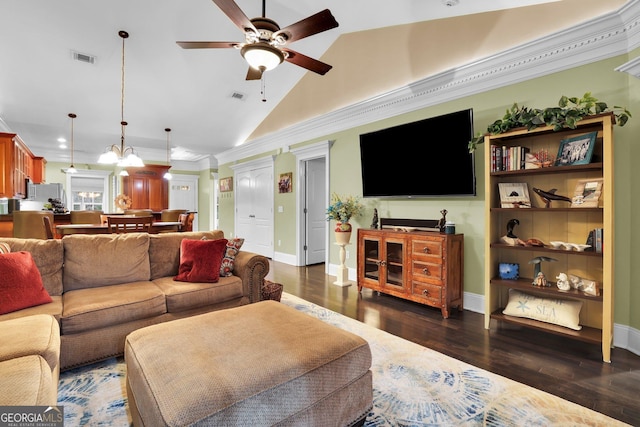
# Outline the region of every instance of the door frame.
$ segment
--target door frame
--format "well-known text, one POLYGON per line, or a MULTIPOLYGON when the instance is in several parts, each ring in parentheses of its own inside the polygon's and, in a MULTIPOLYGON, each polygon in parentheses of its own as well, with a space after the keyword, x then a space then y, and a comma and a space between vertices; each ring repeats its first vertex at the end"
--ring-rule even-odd
MULTIPOLYGON (((325 193, 324 198, 328 207, 330 196, 330 149, 335 141, 331 140, 327 140, 290 150, 290 152, 296 156, 296 166, 300 184, 296 186, 296 204, 297 208, 296 223, 296 266, 303 266, 305 262, 304 250, 305 222, 304 213, 306 181, 305 170, 305 161, 321 158, 325 158, 325 193)), ((330 249, 328 222, 325 228, 325 272, 328 273, 330 249)))

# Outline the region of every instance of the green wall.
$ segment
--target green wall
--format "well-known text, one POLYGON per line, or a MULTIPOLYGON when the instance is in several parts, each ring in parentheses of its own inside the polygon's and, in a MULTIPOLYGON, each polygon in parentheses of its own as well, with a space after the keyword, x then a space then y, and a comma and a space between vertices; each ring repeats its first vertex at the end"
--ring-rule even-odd
MULTIPOLYGON (((330 191, 342 194, 361 195, 359 134, 471 107, 474 111, 474 124, 476 131, 484 132, 489 124, 502 117, 507 109, 515 103, 535 108, 555 107, 561 95, 581 97, 586 91, 611 106, 622 105, 640 117, 640 80, 613 69, 638 56, 637 52, 485 92, 344 131, 302 142, 294 147, 327 140, 335 140, 330 152, 330 191)), ((634 116, 626 126, 614 128, 615 149, 615 271, 615 323, 640 329, 640 313, 634 313, 630 308, 640 304, 640 291, 633 286, 631 278, 640 276, 640 263, 633 264, 632 259, 640 240, 640 226, 634 226, 631 220, 640 210, 639 192, 632 193, 631 182, 639 182, 640 168, 632 168, 632 159, 639 158, 640 147, 637 140, 640 133, 640 118, 634 116)), ((411 200, 405 199, 364 199, 366 210, 363 216, 352 221, 355 227, 369 227, 374 207, 381 217, 410 218, 439 218, 441 209, 448 209, 447 219, 456 222, 456 231, 465 234, 465 252, 464 291, 484 295, 483 276, 484 200, 484 173, 483 150, 479 149, 476 157, 477 197, 411 200)), ((274 210, 275 214, 274 235, 275 251, 294 255, 295 228, 296 216, 293 193, 282 195, 276 193, 274 210), (282 213, 276 212, 279 205, 285 207, 282 213), (284 243, 277 247, 278 239, 284 243)), ((233 194, 229 193, 220 202, 220 224, 226 235, 233 230, 233 194)), ((279 173, 293 171, 294 187, 298 181, 295 162, 290 153, 276 155, 275 166, 275 182, 279 173)), ((434 160, 431 171, 426 164, 425 173, 431 178, 440 179, 441 164, 434 160)), ((329 249, 331 264, 339 264, 338 249, 332 245, 329 249)), ((229 165, 221 165, 219 177, 234 176, 229 165)), ((389 165, 389 175, 401 174, 401 165, 389 165)), ((351 256, 346 262, 349 268, 356 269, 356 256, 351 256)), ((440 135, 424 135, 425 143, 439 139, 440 135)))

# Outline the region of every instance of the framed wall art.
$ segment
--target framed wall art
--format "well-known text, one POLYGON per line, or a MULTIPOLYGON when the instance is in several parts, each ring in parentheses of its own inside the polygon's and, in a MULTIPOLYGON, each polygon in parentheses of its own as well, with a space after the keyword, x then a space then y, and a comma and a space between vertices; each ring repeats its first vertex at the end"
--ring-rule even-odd
POLYGON ((530 198, 527 183, 498 183, 501 205, 502 208, 530 208, 531 206, 530 198))
POLYGON ((232 177, 228 177, 226 178, 221 178, 219 182, 219 188, 220 192, 229 192, 233 190, 233 179, 232 177))
POLYGON ((603 178, 594 178, 592 179, 587 179, 579 180, 576 186, 572 200, 571 207, 598 207, 600 197, 602 192, 603 182, 603 178))
POLYGON ((555 166, 562 166, 575 165, 590 164, 597 136, 597 132, 592 132, 586 134, 561 140, 557 157, 556 158, 555 166))
POLYGON ((281 193, 287 193, 292 192, 292 172, 287 172, 289 173, 284 173, 280 174, 278 184, 278 192, 281 193))

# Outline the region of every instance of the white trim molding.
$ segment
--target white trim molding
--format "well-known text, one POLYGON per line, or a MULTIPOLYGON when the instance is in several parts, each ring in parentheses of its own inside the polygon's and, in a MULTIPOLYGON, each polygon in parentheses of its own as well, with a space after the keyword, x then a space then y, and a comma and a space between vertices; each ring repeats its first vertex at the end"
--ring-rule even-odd
POLYGON ((627 53, 640 46, 640 0, 632 0, 619 10, 478 61, 425 78, 409 85, 303 122, 235 147, 216 156, 219 165, 228 163, 309 140, 431 106, 565 70, 627 53))

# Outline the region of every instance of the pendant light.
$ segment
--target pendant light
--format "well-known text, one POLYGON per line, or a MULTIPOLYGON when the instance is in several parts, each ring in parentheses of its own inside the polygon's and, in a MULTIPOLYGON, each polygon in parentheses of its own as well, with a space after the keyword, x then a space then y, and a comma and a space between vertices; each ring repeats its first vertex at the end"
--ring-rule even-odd
POLYGON ((71 161, 70 166, 71 167, 67 168, 66 173, 73 174, 77 173, 77 171, 74 166, 74 120, 77 116, 77 115, 73 113, 69 113, 68 115, 71 119, 71 129, 70 136, 71 144, 70 142, 71 150, 71 161))
MULTIPOLYGON (((169 167, 171 166, 170 161, 170 135, 171 129, 169 128, 165 128, 165 131, 167 135, 167 143, 166 147, 167 155, 167 164, 169 167)), ((173 179, 172 178, 172 174, 169 172, 169 168, 165 173, 164 175, 164 179, 169 180, 173 179)))
MULTIPOLYGON (((143 167, 144 164, 141 158, 136 155, 132 146, 125 146, 125 128, 128 124, 124 119, 124 105, 125 83, 125 41, 129 36, 128 32, 120 30, 117 34, 122 38, 121 83, 121 130, 120 145, 112 145, 106 149, 104 153, 99 156, 98 163, 105 164, 116 164, 120 167, 143 167)), ((127 176, 126 171, 122 171, 120 175, 127 176)))

